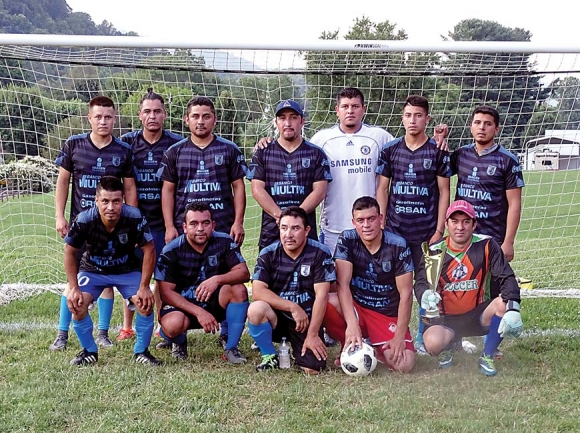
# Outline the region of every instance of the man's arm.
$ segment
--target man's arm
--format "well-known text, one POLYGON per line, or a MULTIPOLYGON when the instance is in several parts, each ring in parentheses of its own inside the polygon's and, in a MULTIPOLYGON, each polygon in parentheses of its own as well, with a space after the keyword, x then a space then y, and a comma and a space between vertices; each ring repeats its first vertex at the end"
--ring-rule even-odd
POLYGON ((202 302, 207 302, 215 290, 220 286, 227 285, 242 284, 249 281, 250 276, 248 268, 246 263, 239 263, 233 267, 230 271, 224 274, 216 275, 209 278, 200 283, 196 290, 196 298, 202 302))
POLYGON ((79 264, 76 258, 78 249, 66 243, 64 251, 64 264, 68 285, 67 305, 73 314, 77 314, 81 312, 81 308, 83 301, 82 293, 79 288, 78 277, 79 264))
POLYGON ((282 298, 268 288, 268 286, 265 282, 257 280, 253 280, 252 285, 252 297, 254 301, 259 300, 263 301, 269 304, 273 309, 283 311, 289 312, 292 316, 296 323, 296 331, 299 332, 307 331, 309 322, 308 317, 304 310, 297 304, 282 298))
POLYGON ((330 282, 324 282, 320 283, 314 284, 315 300, 313 305, 312 312, 306 338, 303 345, 302 352, 303 357, 309 348, 319 360, 327 358, 327 350, 324 342, 320 339, 319 334, 327 307, 327 299, 330 288, 330 282))
POLYGON ((146 314, 150 313, 153 309, 155 301, 152 293, 150 289, 150 285, 151 277, 153 273, 155 265, 155 260, 156 256, 153 241, 151 241, 141 247, 143 252, 142 269, 141 273, 142 273, 140 285, 136 297, 135 305, 142 310, 146 314))
POLYGON ((379 177, 376 194, 376 198, 380 208, 380 213, 385 216, 385 222, 386 220, 387 212, 388 200, 390 185, 390 178, 380 175, 379 177))
POLYGON ((208 313, 200 307, 189 301, 185 298, 179 293, 175 291, 176 284, 163 281, 158 281, 159 283, 160 296, 163 302, 172 306, 178 309, 186 312, 196 317, 200 314, 208 313))
POLYGON ((438 210, 438 214, 436 232, 432 236, 428 244, 430 244, 442 238, 444 234, 445 226, 445 217, 448 206, 449 208, 450 194, 450 178, 438 176, 437 181, 439 192, 438 210))
POLYGON ((174 225, 175 189, 176 187, 174 183, 167 181, 163 181, 162 192, 161 196, 162 212, 164 220, 166 230, 165 241, 167 243, 174 239, 179 235, 174 225))
POLYGON ((59 167, 59 171, 56 184, 55 199, 55 207, 56 229, 61 238, 64 238, 68 232, 69 228, 68 222, 64 214, 68 197, 69 188, 71 173, 62 167, 59 167))
POLYGON ((519 226, 521 215, 521 204, 522 188, 514 188, 506 190, 506 194, 508 205, 507 220, 506 233, 504 241, 501 246, 501 248, 509 262, 514 258, 514 244, 517 230, 519 226))
POLYGON ((132 206, 136 207, 138 206, 136 186, 135 179, 131 177, 123 178, 123 186, 125 198, 125 203, 132 206))
POLYGON ((246 197, 244 179, 242 178, 236 180, 232 183, 234 211, 235 216, 233 224, 230 231, 230 235, 239 246, 241 246, 243 242, 245 234, 243 226, 246 207, 246 197))
POLYGON ((352 276, 353 266, 351 262, 344 260, 336 259, 335 262, 337 281, 337 295, 347 326, 345 337, 345 344, 342 350, 346 350, 350 347, 356 345, 362 348, 362 333, 354 311, 354 303, 350 287, 350 283, 352 276))
POLYGON ((300 207, 308 213, 310 213, 314 211, 324 198, 326 194, 328 183, 328 181, 324 180, 322 181, 318 181, 313 183, 313 188, 312 192, 308 195, 300 205, 300 207))
POLYGON ((264 211, 277 220, 280 216, 281 210, 271 197, 266 190, 264 181, 253 179, 251 182, 252 195, 257 202, 264 211))
POLYGON ((400 275, 395 278, 397 289, 400 295, 400 299, 397 317, 397 327, 393 339, 389 342, 392 352, 392 360, 395 366, 404 360, 406 347, 405 336, 409 326, 412 307, 413 281, 413 272, 407 272, 407 273, 400 275))

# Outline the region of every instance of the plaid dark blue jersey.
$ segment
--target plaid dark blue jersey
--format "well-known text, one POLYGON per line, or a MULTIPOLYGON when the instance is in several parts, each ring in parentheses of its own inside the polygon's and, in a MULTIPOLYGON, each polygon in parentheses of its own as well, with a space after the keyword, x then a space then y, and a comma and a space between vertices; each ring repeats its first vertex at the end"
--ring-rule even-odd
POLYGON ((437 149, 435 142, 431 138, 421 147, 413 151, 407 147, 404 137, 400 137, 384 146, 379 156, 379 163, 377 167, 377 173, 390 179, 390 186, 385 228, 390 231, 403 237, 409 244, 415 244, 427 241, 435 232, 437 225, 439 197, 438 177, 450 178, 451 174, 448 152, 437 149))
MULTIPOLYGON (((252 158, 248 175, 248 180, 259 180, 265 182, 265 189, 275 202, 282 210, 290 206, 299 206, 312 191, 314 183, 320 181, 330 182, 332 178, 330 172, 328 160, 324 151, 317 146, 307 141, 303 140, 299 147, 291 153, 285 150, 276 140, 265 149, 257 149, 252 158)), ((262 248, 269 245, 279 239, 279 230, 275 219, 263 211, 259 246, 262 248)), ((317 239, 316 230, 316 212, 314 211, 308 215, 311 228, 309 235, 312 239, 317 239)))
POLYGON ((56 165, 63 168, 71 173, 72 193, 70 212, 70 222, 74 219, 80 212, 94 205, 94 200, 98 183, 103 175, 112 175, 122 178, 133 178, 132 153, 130 146, 114 136, 111 142, 106 146, 100 149, 93 144, 90 138, 90 133, 77 134, 67 139, 55 161, 56 165))
POLYGON ((203 307, 204 303, 196 302, 195 291, 200 284, 207 279, 216 275, 222 275, 227 273, 238 264, 245 263, 238 246, 230 236, 225 233, 214 231, 210 237, 207 244, 202 253, 196 252, 187 240, 185 234, 179 236, 164 247, 162 253, 158 259, 154 275, 155 280, 168 282, 176 285, 175 290, 188 300, 203 307))
POLYGON ((307 239, 303 252, 294 260, 286 254, 282 245, 279 241, 268 246, 261 251, 258 258, 252 279, 261 281, 268 285, 268 289, 272 291, 282 298, 298 304, 310 317, 315 298, 314 285, 325 282, 332 282, 336 280, 335 266, 328 248, 322 244, 311 239, 307 239))
POLYGON ((397 317, 400 298, 396 285, 396 277, 414 271, 411 252, 403 238, 386 230, 382 234, 382 243, 377 253, 371 254, 363 243, 355 229, 344 230, 338 240, 333 259, 347 261, 352 264, 352 275, 350 285, 353 300, 363 307, 373 310, 390 317, 397 317))
POLYGON ((161 163, 164 154, 169 147, 184 139, 180 135, 164 130, 163 129, 161 137, 156 143, 151 144, 145 140, 142 129, 122 135, 121 140, 129 144, 133 153, 133 163, 139 208, 147 220, 152 231, 161 231, 165 229, 161 206, 161 194, 163 182, 159 177, 158 173, 161 163))
POLYGON ((112 232, 108 232, 102 221, 96 205, 80 213, 72 224, 64 240, 68 244, 77 249, 86 244, 86 249, 81 259, 79 270, 107 274, 119 274, 141 270, 141 262, 135 255, 135 246, 142 246, 153 240, 148 224, 138 208, 124 204, 122 208, 120 218, 112 232))
POLYGON ((517 157, 501 146, 490 152, 480 156, 477 152, 475 144, 470 144, 453 152, 451 156, 451 166, 453 173, 457 175, 457 186, 455 200, 463 199, 473 205, 477 215, 477 232, 490 236, 501 245, 506 235, 508 206, 506 190, 525 187, 522 172, 522 168, 517 157))
POLYGON ((247 173, 247 166, 243 155, 236 144, 214 135, 214 140, 206 147, 202 149, 195 145, 190 138, 185 139, 170 147, 164 156, 160 170, 161 179, 175 184, 174 226, 181 233, 185 207, 191 202, 207 203, 212 210, 212 218, 216 223, 216 230, 229 233, 235 218, 235 211, 233 201, 233 193, 231 184, 238 179, 242 179, 247 173))

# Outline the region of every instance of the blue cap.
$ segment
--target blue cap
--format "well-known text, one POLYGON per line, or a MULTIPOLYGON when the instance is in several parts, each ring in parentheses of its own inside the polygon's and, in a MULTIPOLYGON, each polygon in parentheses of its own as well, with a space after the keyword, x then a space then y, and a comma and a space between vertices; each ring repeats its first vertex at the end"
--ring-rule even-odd
POLYGON ((296 101, 292 100, 283 100, 277 105, 275 114, 276 116, 284 109, 290 109, 294 111, 300 115, 302 117, 304 117, 303 111, 299 104, 296 101))

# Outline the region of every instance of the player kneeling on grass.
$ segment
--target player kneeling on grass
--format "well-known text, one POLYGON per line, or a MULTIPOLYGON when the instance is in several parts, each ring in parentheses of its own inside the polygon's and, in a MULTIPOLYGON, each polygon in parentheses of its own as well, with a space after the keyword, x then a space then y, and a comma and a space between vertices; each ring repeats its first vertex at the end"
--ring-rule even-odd
POLYGON ((222 359, 234 364, 246 363, 246 359, 240 354, 237 347, 243 331, 248 305, 248 294, 244 283, 248 281, 250 276, 248 268, 236 242, 226 233, 214 231, 216 222, 212 220, 211 208, 206 204, 192 202, 186 206, 183 225, 183 233, 165 246, 156 266, 154 278, 159 284, 162 306, 159 320, 161 327, 160 333, 162 337, 172 342, 172 357, 183 360, 187 358, 187 344, 186 333, 188 329, 202 329, 207 333, 214 333, 219 330, 219 323, 227 319, 229 327, 228 337, 222 359))
MULTIPOLYGON (((380 211, 378 202, 373 197, 365 196, 355 200, 352 209, 352 222, 356 229, 344 230, 338 240, 334 256, 336 264, 337 284, 337 293, 330 293, 324 324, 331 337, 341 342, 343 351, 356 345, 362 347, 363 338, 368 338, 375 349, 377 360, 388 365, 392 369, 399 372, 407 373, 411 371, 415 362, 415 350, 409 328, 412 304, 413 282, 413 263, 410 250, 402 237, 381 228, 384 218, 380 211)), ((336 359, 335 364, 340 366, 340 360, 336 359)))
POLYGON ((279 221, 280 239, 261 250, 252 279, 252 292, 253 300, 248 310, 248 319, 249 333, 257 344, 262 354, 262 363, 256 367, 257 371, 264 371, 280 367, 273 340, 279 342, 284 336, 290 342, 296 364, 307 374, 317 374, 326 367, 327 351, 324 341, 322 323, 327 303, 327 296, 331 282, 335 281, 335 269, 329 249, 321 243, 308 238, 310 228, 307 211, 297 206, 289 206, 281 212, 279 221))
POLYGON ((98 361, 98 349, 92 334, 93 324, 87 309, 92 301, 98 298, 105 288, 116 287, 123 297, 135 306, 138 313, 135 324, 137 337, 134 349, 134 359, 142 364, 159 365, 160 361, 151 355, 148 349, 154 326, 154 318, 153 314, 154 298, 149 286, 155 263, 155 253, 151 233, 146 221, 138 208, 123 204, 123 185, 120 179, 112 176, 103 176, 96 190, 95 206, 79 214, 65 237, 64 266, 70 286, 67 302, 73 318, 73 327, 83 349, 70 363, 74 365, 92 364, 98 361), (134 253, 136 244, 142 248, 144 257, 141 264, 134 253), (86 249, 79 263, 74 254, 86 242, 86 249))
POLYGON ((475 209, 466 201, 460 200, 451 204, 446 213, 446 224, 449 236, 430 246, 430 254, 439 254, 445 251, 437 292, 425 291, 421 296, 421 306, 427 310, 438 307, 442 317, 424 332, 424 341, 426 349, 431 355, 439 356, 439 368, 451 367, 453 359, 452 346, 463 337, 488 335, 479 362, 480 370, 487 376, 494 376, 497 372, 494 365, 493 354, 505 336, 517 336, 521 333, 523 326, 520 313, 520 291, 513 272, 500 247, 495 240, 488 236, 473 234, 477 226, 475 209), (500 283, 501 296, 489 300, 489 283, 492 279, 500 283))

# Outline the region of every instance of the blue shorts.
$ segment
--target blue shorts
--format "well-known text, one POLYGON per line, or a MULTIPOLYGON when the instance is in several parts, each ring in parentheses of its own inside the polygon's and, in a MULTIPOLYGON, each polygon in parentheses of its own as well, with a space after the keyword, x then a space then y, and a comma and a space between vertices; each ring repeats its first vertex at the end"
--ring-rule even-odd
POLYGON ((92 294, 93 300, 97 299, 105 288, 115 287, 123 297, 124 299, 128 299, 137 294, 141 281, 142 275, 140 271, 135 271, 123 274, 104 274, 82 271, 77 274, 80 292, 92 294))

